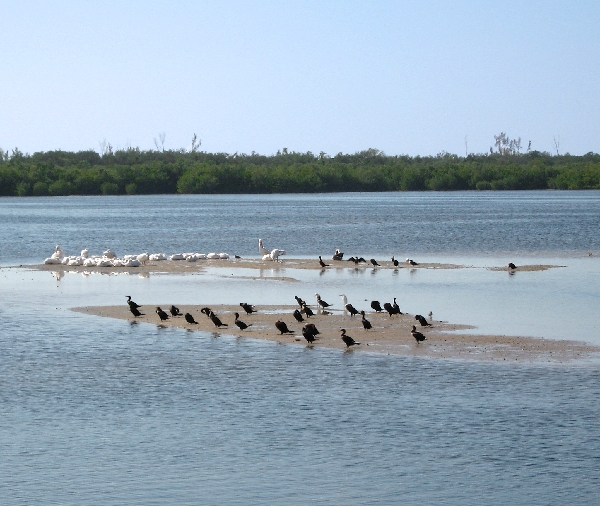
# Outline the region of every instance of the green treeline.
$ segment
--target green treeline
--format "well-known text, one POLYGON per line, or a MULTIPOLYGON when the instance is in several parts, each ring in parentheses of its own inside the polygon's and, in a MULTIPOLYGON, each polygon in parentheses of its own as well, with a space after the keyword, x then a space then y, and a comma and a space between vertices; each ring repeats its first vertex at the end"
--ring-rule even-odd
POLYGON ((288 152, 284 150, 272 156, 198 152, 187 152, 183 150, 147 151, 132 148, 101 154, 94 151, 67 152, 61 151, 40 152, 29 155, 15 150, 10 153, 0 150, 0 196, 91 195, 190 193, 295 193, 373 191, 529 190, 536 189, 600 189, 600 154, 590 153, 582 156, 556 155, 534 151, 524 154, 473 154, 465 157, 444 153, 429 157, 389 156, 375 149, 330 157, 324 154, 288 152))

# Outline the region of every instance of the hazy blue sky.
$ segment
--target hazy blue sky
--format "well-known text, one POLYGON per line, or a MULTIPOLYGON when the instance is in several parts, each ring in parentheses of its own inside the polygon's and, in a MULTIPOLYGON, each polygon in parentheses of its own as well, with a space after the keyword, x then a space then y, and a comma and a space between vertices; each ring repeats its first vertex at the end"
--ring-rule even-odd
POLYGON ((554 138, 560 141, 560 153, 600 152, 600 1, 282 1, 72 1, 0 1, 0 148, 25 151, 99 149, 103 139, 120 149, 129 146, 151 149, 162 131, 166 134, 165 148, 189 148, 194 132, 202 139, 202 150, 271 154, 284 147, 295 151, 354 152, 373 147, 391 154, 427 155, 445 151, 465 155, 465 136, 469 152, 488 152, 494 136, 502 131, 541 151, 555 151, 554 138))

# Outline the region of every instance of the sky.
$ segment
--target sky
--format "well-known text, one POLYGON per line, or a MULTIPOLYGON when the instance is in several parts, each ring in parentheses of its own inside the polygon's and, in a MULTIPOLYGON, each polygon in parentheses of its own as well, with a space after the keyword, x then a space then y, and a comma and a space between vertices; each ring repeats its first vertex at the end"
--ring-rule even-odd
POLYGON ((578 154, 600 150, 600 1, 519 1, 331 1, 325 0, 167 1, 0 1, 0 147, 6 151, 96 150, 108 143, 115 149, 156 149, 157 143, 166 149, 190 149, 194 133, 201 141, 201 150, 211 152, 275 154, 278 150, 334 154, 376 148, 390 155, 433 155, 444 152, 459 154, 488 152, 501 131, 534 150, 578 154))

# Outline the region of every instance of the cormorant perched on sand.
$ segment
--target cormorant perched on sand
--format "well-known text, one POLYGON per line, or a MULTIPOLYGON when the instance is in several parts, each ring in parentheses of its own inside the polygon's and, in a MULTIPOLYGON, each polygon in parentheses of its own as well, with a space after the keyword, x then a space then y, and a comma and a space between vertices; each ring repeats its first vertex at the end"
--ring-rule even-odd
POLYGON ((156 311, 156 313, 159 317, 161 321, 164 321, 168 319, 168 317, 167 313, 163 311, 160 307, 156 307, 155 313, 156 311))
POLYGON ((304 337, 309 344, 310 344, 314 343, 315 339, 315 336, 310 332, 311 331, 305 328, 307 327, 303 327, 302 332, 303 337, 304 337))
POLYGON ((381 312, 383 310, 381 306, 379 301, 375 300, 373 301, 371 301, 371 308, 377 312, 381 312))
POLYGON ((394 297, 394 301, 392 306, 394 310, 395 314, 403 314, 400 310, 400 309, 396 301, 396 297, 394 297))
POLYGON ((240 320, 239 319, 239 313, 236 312, 234 313, 235 317, 235 324, 241 330, 245 330, 249 325, 240 320))
POLYGON ((372 259, 371 257, 370 262, 373 266, 380 266, 377 261, 373 258, 372 259))
POLYGON ((214 312, 210 311, 209 317, 214 324, 216 326, 220 328, 222 326, 229 326, 226 324, 222 323, 220 319, 218 318, 214 312))
POLYGON ((357 257, 356 259, 353 255, 352 257, 348 258, 347 261, 351 261, 354 262, 355 265, 358 265, 359 261, 357 257))
POLYGON ((418 320, 421 326, 425 327, 428 326, 432 326, 427 321, 422 315, 415 315, 415 320, 418 320))
POLYGON ((415 339, 417 341, 417 345, 420 341, 422 341, 426 340, 426 338, 422 333, 417 331, 416 328, 417 327, 413 325, 412 327, 411 334, 415 339))
POLYGON ((341 296, 343 300, 343 302, 345 309, 349 312, 351 317, 359 313, 353 305, 347 302, 347 296, 343 294, 339 296, 341 296))
POLYGON ((359 257, 358 259, 357 257, 358 262, 366 263, 366 261, 363 257, 359 257))
POLYGON ((338 249, 336 249, 335 253, 332 258, 334 260, 342 260, 343 258, 344 253, 342 252, 338 249))
POLYGON ((393 262, 394 267, 398 267, 399 265, 399 261, 392 256, 391 258, 392 264, 393 262))
POLYGON ((330 266, 328 265, 330 264, 325 264, 322 259, 320 255, 319 257, 319 263, 322 269, 323 268, 330 266))
POLYGON ((192 324, 198 324, 190 313, 185 313, 184 317, 187 323, 192 324))
POLYGON ((296 296, 294 296, 300 307, 303 308, 301 307, 305 304, 305 300, 304 302, 300 297, 296 296))
POLYGON ((392 305, 391 303, 387 302, 385 303, 384 304, 384 308, 389 314, 391 316, 395 314, 397 314, 395 309, 392 305))
POLYGON ((305 321, 301 313, 297 308, 293 313, 294 318, 299 322, 305 321))
POLYGON ((208 317, 210 317, 210 313, 213 311, 211 309, 207 307, 204 307, 199 311, 204 314, 208 317))
POLYGON ((354 345, 358 345, 361 344, 357 342, 350 336, 346 335, 346 329, 341 329, 341 338, 348 348, 354 345))
POLYGON ((407 258, 406 261, 409 265, 414 266, 419 265, 418 263, 413 260, 409 258, 407 258))
POLYGON ((131 296, 126 296, 127 300, 127 302, 130 308, 132 308, 132 307, 137 309, 143 306, 138 305, 138 304, 131 300, 131 296))
POLYGON ((303 302, 303 304, 301 312, 303 312, 307 317, 308 318, 312 316, 314 316, 314 312, 309 308, 305 302, 303 302))
POLYGON ((508 268, 512 270, 518 269, 517 268, 517 267, 514 263, 510 262, 508 265, 508 268))
POLYGON ((362 319, 362 323, 365 330, 368 330, 372 328, 372 326, 370 322, 365 318, 365 311, 361 311, 362 319))
POLYGON ((303 327, 309 329, 315 337, 316 336, 320 334, 320 333, 316 327, 315 324, 311 323, 308 323, 303 327))
POLYGON ((280 331, 281 334, 288 333, 293 333, 293 331, 289 330, 287 326, 283 321, 277 320, 275 323, 276 328, 280 331))
POLYGON ((240 303, 239 305, 244 309, 247 314, 252 314, 250 313, 256 312, 255 307, 247 303, 240 303))
POLYGON ((305 325, 302 329, 302 334, 309 344, 311 344, 315 341, 316 337, 316 333, 315 335, 314 330, 310 325, 305 325))
POLYGON ((324 309, 332 305, 328 303, 321 299, 320 295, 317 293, 314 295, 316 296, 317 304, 323 308, 324 309))
POLYGON ((178 308, 173 305, 172 305, 170 309, 170 312, 172 316, 181 316, 181 312, 180 312, 179 308, 178 308))
POLYGON ((130 306, 130 308, 129 308, 132 314, 136 317, 144 315, 144 314, 139 311, 136 307, 130 306))

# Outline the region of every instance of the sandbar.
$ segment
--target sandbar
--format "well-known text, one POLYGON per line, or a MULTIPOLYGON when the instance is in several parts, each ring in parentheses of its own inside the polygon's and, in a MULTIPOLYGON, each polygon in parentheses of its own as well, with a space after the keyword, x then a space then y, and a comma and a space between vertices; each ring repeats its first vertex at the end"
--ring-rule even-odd
MULTIPOLYGON (((140 310, 145 315, 135 318, 125 304, 118 306, 82 307, 72 309, 81 313, 169 327, 183 328, 188 330, 210 332, 217 336, 222 334, 301 345, 345 350, 347 346, 342 342, 340 329, 345 328, 348 334, 361 344, 350 348, 354 352, 367 352, 422 357, 510 363, 526 362, 547 363, 563 363, 596 358, 600 352, 600 347, 577 341, 495 335, 480 335, 460 332, 474 327, 432 320, 432 327, 421 327, 411 314, 393 315, 373 312, 366 315, 373 328, 369 330, 364 330, 360 316, 350 316, 347 312, 339 310, 318 312, 307 321, 315 324, 320 332, 319 338, 313 345, 309 345, 303 337, 301 331, 303 323, 296 322, 292 314, 299 306, 287 305, 276 306, 272 305, 255 306, 257 312, 247 315, 239 305, 211 305, 210 307, 227 326, 218 328, 199 310, 204 306, 192 305, 179 305, 180 312, 192 314, 198 324, 188 324, 183 316, 171 317, 162 323, 155 312, 156 306, 143 306, 140 310), (417 343, 410 333, 413 324, 428 338, 423 342, 417 343), (293 333, 283 335, 274 327, 277 320, 283 320, 293 333), (240 313, 240 320, 250 325, 245 331, 234 325, 234 312, 240 313)), ((170 305, 166 303, 159 307, 168 312, 170 305)))

